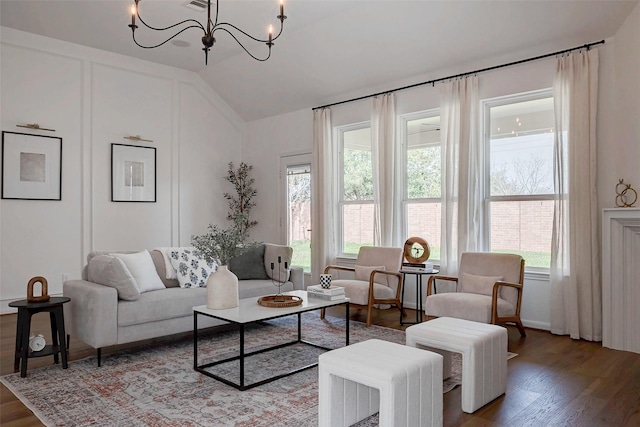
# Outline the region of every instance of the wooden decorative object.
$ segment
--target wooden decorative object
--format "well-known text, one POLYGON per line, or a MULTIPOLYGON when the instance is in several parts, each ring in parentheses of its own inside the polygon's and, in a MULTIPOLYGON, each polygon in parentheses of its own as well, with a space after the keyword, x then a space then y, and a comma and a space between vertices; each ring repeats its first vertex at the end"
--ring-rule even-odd
POLYGON ((422 263, 428 259, 430 255, 430 247, 428 243, 425 239, 418 237, 411 237, 404 243, 404 256, 407 261, 411 263, 422 263))
POLYGON ((48 283, 45 277, 40 276, 36 276, 29 280, 27 288, 27 302, 45 302, 51 298, 48 294, 48 283), (41 296, 35 296, 33 291, 34 285, 39 282, 41 283, 41 296))
POLYGON ((269 295, 258 298, 258 304, 267 307, 277 308, 290 307, 301 305, 303 300, 301 297, 288 295, 269 295))

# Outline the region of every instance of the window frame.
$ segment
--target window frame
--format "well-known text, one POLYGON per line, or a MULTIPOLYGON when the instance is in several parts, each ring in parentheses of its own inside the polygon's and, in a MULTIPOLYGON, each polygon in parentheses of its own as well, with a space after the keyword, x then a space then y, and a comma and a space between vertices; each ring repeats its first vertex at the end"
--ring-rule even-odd
MULTIPOLYGON (((402 212, 401 225, 404 234, 409 238, 409 225, 408 216, 409 205, 413 204, 428 203, 438 203, 442 204, 442 195, 438 198, 409 198, 408 194, 409 180, 407 163, 408 161, 408 152, 409 148, 408 139, 409 135, 407 130, 408 122, 419 119, 440 116, 440 108, 434 108, 405 114, 397 116, 400 122, 399 131, 399 139, 401 142, 401 163, 403 170, 401 188, 402 186, 402 212)), ((430 257, 430 261, 434 261, 437 266, 440 260, 432 260, 430 257)), ((440 137, 439 147, 442 147, 442 142, 440 137)), ((442 163, 442 154, 440 159, 442 163)))
POLYGON ((338 209, 337 213, 338 231, 337 247, 335 252, 338 259, 348 259, 355 260, 358 254, 344 253, 344 208, 346 205, 359 204, 374 204, 374 200, 367 201, 365 200, 358 200, 350 201, 344 200, 344 134, 347 132, 371 128, 371 121, 364 121, 341 126, 335 128, 338 144, 338 177, 337 182, 338 186, 338 209))
MULTIPOLYGON (((496 196, 491 196, 491 169, 490 164, 491 134, 490 127, 491 119, 490 110, 494 107, 541 99, 554 97, 553 88, 545 88, 537 90, 491 98, 481 100, 482 122, 482 151, 484 159, 483 166, 485 170, 484 183, 485 193, 483 198, 484 222, 483 226, 485 230, 486 241, 484 244, 487 251, 491 252, 491 202, 504 202, 541 201, 554 200, 556 194, 552 193, 547 194, 496 196)), ((528 277, 534 276, 547 277, 550 272, 550 268, 527 266, 525 262, 525 272, 528 277)))

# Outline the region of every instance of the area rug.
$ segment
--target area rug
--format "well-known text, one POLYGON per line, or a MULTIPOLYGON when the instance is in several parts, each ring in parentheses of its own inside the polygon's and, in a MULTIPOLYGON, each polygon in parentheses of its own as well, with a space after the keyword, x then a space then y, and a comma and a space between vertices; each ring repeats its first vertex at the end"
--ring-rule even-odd
MULTIPOLYGON (((94 357, 71 362, 65 371, 57 365, 31 370, 26 378, 20 378, 19 374, 6 375, 0 379, 46 426, 233 426, 239 427, 317 426, 317 368, 310 369, 256 388, 242 392, 193 370, 193 340, 186 338, 176 341, 104 355, 102 367, 98 368, 94 357)), ((245 362, 248 381, 253 382, 287 369, 292 365, 298 366, 315 361, 322 350, 306 345, 298 345, 253 356, 245 362)), ((297 322, 295 316, 262 323, 248 329, 245 335, 247 351, 295 339, 297 322)), ((333 348, 344 346, 344 319, 327 316, 326 320, 320 320, 317 312, 303 315, 303 338, 333 348)), ((218 331, 201 336, 198 349, 199 363, 221 359, 238 353, 238 333, 234 331, 218 331)), ((367 329, 363 323, 352 321, 350 325, 350 339, 353 343, 375 338, 403 344, 405 339, 404 331, 374 326, 367 329)), ((217 374, 237 381, 239 362, 214 367, 217 374)), ((445 390, 450 390, 460 383, 460 357, 454 357, 454 376, 445 383, 445 390)), ((377 415, 358 423, 360 427, 377 425, 377 415)))

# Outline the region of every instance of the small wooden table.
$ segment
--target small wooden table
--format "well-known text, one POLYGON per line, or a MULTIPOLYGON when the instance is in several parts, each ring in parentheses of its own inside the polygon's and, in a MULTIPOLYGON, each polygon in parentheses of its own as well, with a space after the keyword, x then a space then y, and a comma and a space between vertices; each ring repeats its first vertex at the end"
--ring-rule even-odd
POLYGON ((47 302, 29 302, 25 299, 11 302, 8 307, 18 308, 18 313, 15 354, 14 363, 14 372, 20 371, 22 378, 26 377, 27 365, 28 358, 53 355, 55 364, 59 363, 58 352, 62 357, 62 365, 63 369, 67 369, 68 365, 67 358, 67 339, 65 331, 63 309, 63 304, 69 302, 71 298, 65 297, 51 297, 47 302), (53 342, 52 345, 47 345, 40 351, 35 352, 29 350, 29 342, 31 318, 35 314, 41 312, 50 312, 50 317, 51 333, 53 342))

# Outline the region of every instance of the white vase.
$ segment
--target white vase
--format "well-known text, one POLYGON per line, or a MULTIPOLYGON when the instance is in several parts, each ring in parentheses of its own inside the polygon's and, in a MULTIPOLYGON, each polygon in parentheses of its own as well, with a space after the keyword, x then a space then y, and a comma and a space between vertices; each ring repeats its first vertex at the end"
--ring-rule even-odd
POLYGON ((233 272, 229 271, 227 266, 223 265, 218 267, 217 271, 211 274, 207 280, 207 308, 212 309, 225 309, 237 307, 239 305, 238 282, 238 278, 233 272))

